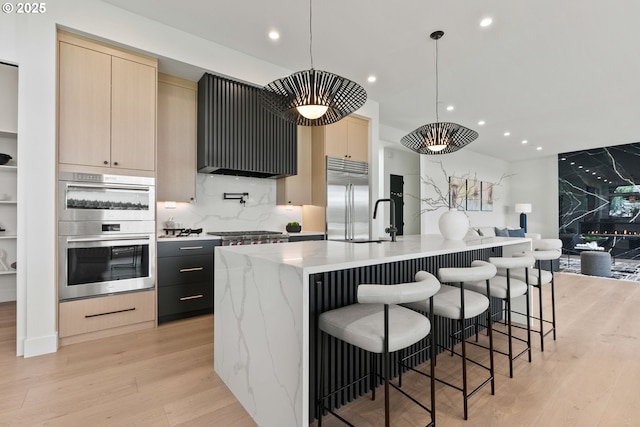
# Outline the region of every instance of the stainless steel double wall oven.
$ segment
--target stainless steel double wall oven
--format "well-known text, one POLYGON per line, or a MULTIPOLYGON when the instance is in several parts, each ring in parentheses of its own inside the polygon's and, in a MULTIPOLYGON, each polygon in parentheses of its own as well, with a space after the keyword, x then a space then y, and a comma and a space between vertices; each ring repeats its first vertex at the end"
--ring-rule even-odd
POLYGON ((155 283, 155 178, 61 172, 59 178, 58 196, 59 216, 58 229, 59 245, 59 300, 65 300, 153 288, 155 283))

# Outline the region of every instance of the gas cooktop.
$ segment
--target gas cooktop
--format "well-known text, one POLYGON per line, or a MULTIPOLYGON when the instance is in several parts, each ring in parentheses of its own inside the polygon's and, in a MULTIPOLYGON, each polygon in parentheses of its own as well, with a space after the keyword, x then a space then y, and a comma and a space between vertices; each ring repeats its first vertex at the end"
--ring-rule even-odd
POLYGON ((222 246, 249 245, 272 243, 286 243, 289 239, 289 235, 278 231, 252 230, 247 231, 216 231, 208 232, 206 234, 220 236, 222 241, 222 246))
POLYGON ((216 231, 206 232, 210 235, 225 236, 249 236, 270 235, 280 235, 284 233, 277 231, 253 230, 248 231, 216 231))

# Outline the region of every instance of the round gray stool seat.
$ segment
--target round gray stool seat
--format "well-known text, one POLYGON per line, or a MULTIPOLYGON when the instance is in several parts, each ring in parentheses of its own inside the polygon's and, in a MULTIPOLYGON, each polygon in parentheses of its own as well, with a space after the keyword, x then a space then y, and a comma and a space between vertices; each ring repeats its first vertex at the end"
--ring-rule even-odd
POLYGON ((611 266, 611 255, 607 252, 585 251, 581 253, 581 273, 587 275, 606 277, 612 277, 611 266))

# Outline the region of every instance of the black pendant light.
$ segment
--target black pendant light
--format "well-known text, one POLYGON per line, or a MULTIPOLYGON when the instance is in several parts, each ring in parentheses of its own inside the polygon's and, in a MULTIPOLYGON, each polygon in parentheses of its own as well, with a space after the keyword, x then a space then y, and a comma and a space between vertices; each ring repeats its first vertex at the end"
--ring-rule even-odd
POLYGON ((444 35, 444 31, 434 31, 430 36, 435 42, 436 93, 436 122, 421 126, 401 139, 401 143, 405 146, 418 153, 432 155, 453 153, 478 138, 478 133, 459 124, 447 122, 439 122, 438 107, 438 58, 437 41, 444 35))
POLYGON ((276 80, 265 86, 262 92, 264 103, 273 112, 298 125, 309 126, 318 126, 330 124, 338 121, 362 107, 366 101, 367 95, 363 87, 353 81, 329 72, 314 69, 313 65, 312 42, 312 9, 310 0, 309 15, 311 69, 297 72, 281 79, 276 80))

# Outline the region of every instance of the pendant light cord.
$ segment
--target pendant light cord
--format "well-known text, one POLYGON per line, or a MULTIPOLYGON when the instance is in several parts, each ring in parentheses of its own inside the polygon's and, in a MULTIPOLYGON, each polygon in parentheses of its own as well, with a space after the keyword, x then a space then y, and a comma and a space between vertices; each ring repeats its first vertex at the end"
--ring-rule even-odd
POLYGON ((435 68, 436 96, 435 98, 436 100, 435 108, 436 112, 436 123, 439 123, 438 104, 439 99, 438 82, 438 39, 436 39, 435 42, 435 68))
POLYGON ((309 0, 309 29, 310 39, 309 48, 311 64, 311 69, 314 69, 313 55, 312 48, 313 37, 312 34, 312 0, 309 0))

